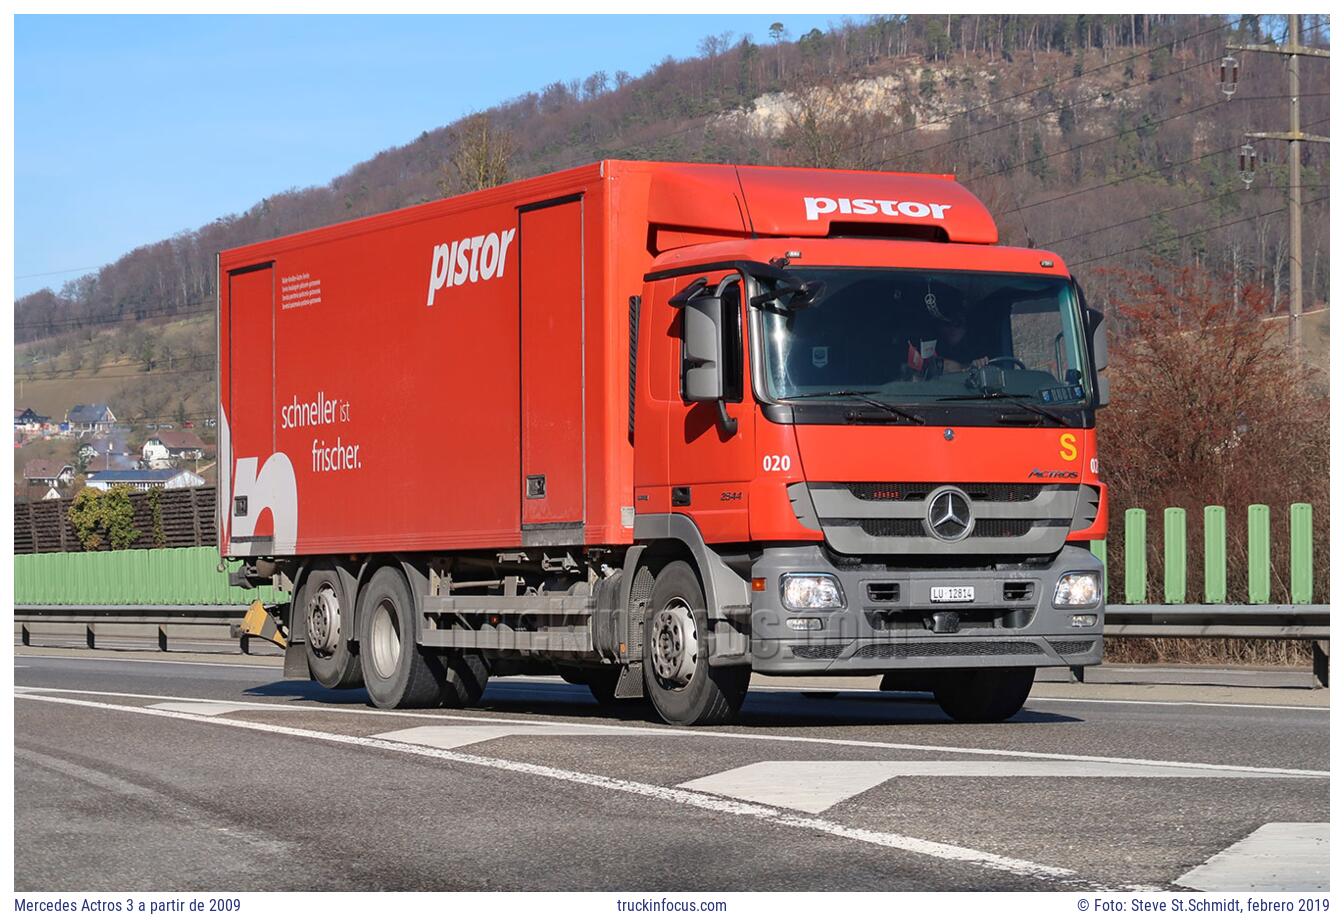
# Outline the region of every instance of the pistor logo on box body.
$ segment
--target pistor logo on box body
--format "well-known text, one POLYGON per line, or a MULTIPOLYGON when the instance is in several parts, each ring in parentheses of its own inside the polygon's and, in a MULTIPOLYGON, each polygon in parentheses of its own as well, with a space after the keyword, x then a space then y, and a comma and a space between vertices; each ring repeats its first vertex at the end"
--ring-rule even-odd
POLYGON ((427 306, 433 306, 438 291, 443 288, 484 281, 503 276, 509 248, 517 233, 516 228, 487 234, 465 237, 460 240, 436 245, 433 251, 427 301, 427 306))

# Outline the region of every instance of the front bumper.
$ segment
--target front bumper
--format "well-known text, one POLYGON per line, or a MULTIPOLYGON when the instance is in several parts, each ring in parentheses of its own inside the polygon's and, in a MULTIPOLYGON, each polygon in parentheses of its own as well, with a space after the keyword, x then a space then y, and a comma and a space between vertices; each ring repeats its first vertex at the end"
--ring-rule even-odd
POLYGON ((833 566, 818 546, 770 547, 753 566, 752 579, 764 579, 764 590, 753 592, 751 639, 752 670, 765 674, 876 674, 909 669, 1074 666, 1092 665, 1101 662, 1104 603, 1088 608, 1054 608, 1055 583, 1067 572, 1101 572, 1100 561, 1084 549, 1068 545, 1045 567, 1006 565, 996 567, 920 569, 871 565, 843 569, 833 566), (846 603, 844 609, 823 612, 786 610, 780 598, 780 578, 787 573, 825 573, 839 579, 846 603), (974 587, 974 601, 961 603, 932 603, 929 590, 936 586, 974 587), (820 619, 821 629, 797 629, 787 625, 790 618, 820 619), (1096 615, 1092 625, 1072 625, 1077 614, 1096 615))

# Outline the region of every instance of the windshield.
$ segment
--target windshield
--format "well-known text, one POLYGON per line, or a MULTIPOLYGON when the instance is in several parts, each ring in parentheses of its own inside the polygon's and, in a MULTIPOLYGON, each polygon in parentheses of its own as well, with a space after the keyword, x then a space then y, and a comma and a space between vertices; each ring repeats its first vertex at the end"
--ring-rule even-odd
POLYGON ((786 311, 769 302, 760 310, 765 394, 772 400, 872 397, 887 403, 922 403, 1002 397, 1049 405, 1079 405, 1085 401, 1087 377, 1079 308, 1071 280, 1057 277, 969 272, 847 268, 843 269, 790 269, 804 281, 822 281, 825 289, 807 306, 786 311))

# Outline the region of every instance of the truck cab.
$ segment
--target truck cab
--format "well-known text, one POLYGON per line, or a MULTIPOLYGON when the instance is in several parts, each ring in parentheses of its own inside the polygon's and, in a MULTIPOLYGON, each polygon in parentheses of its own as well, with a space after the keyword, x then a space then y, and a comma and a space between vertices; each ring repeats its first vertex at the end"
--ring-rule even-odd
POLYGON ((670 248, 656 257, 640 295, 633 400, 635 538, 645 544, 671 540, 692 547, 709 614, 698 624, 692 611, 699 598, 653 596, 649 604, 650 696, 695 695, 695 668, 683 659, 700 631, 709 630, 709 664, 731 698, 744 662, 756 673, 792 675, 882 675, 887 689, 931 690, 950 716, 970 720, 1006 719, 1022 706, 1038 666, 1082 667, 1102 660, 1103 568, 1088 543, 1106 535, 1106 490, 1099 477, 1094 413, 1107 402, 1105 327, 1056 253, 999 246, 992 219, 978 200, 949 177, 813 172, 802 189, 785 176, 758 169, 741 186, 751 234, 670 248))

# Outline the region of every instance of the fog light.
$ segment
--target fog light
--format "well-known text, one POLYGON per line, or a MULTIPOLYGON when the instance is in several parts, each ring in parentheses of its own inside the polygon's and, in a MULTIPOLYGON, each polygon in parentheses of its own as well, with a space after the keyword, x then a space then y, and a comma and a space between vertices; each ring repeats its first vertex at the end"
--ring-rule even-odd
POLYGON ((796 630, 819 630, 823 628, 823 624, 821 618, 804 617, 799 618, 790 618, 786 619, 786 625, 790 628, 796 630))
POLYGON ((1096 605, 1100 601, 1099 578, 1096 573, 1066 573, 1059 579, 1054 598, 1054 606, 1062 608, 1069 607, 1088 607, 1096 605))
POLYGON ((1095 626, 1098 617, 1094 614, 1074 614, 1071 619, 1071 626, 1077 628, 1087 628, 1095 626))
POLYGON ((844 607, 844 599, 838 581, 834 576, 823 574, 787 574, 781 578, 781 598, 785 607, 794 610, 819 610, 840 609, 844 607))

